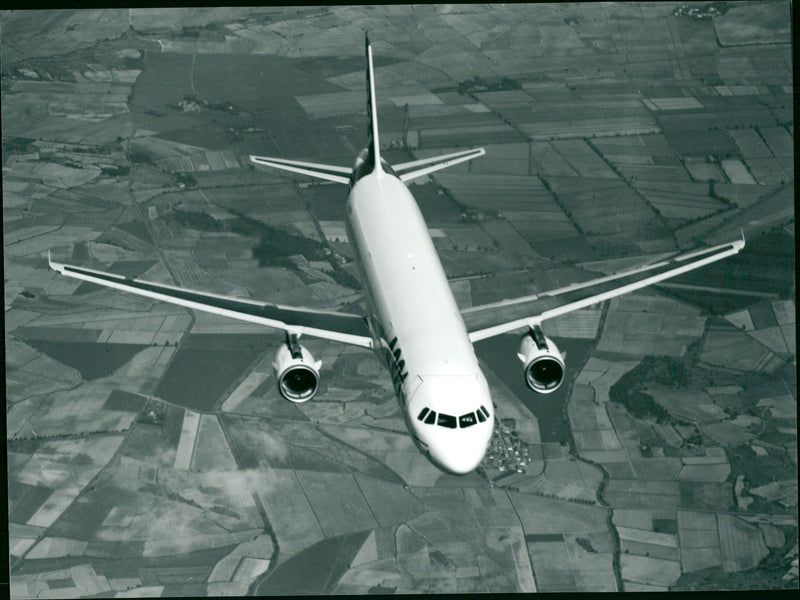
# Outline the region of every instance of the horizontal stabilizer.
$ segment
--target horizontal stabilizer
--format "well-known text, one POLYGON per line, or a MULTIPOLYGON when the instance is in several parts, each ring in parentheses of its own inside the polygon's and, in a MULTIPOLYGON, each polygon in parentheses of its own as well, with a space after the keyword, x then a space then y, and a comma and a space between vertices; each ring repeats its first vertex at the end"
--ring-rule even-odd
POLYGON ((288 160, 270 157, 261 157, 251 155, 250 159, 253 163, 274 168, 302 174, 321 179, 347 184, 350 182, 351 168, 298 161, 288 160))
POLYGON ((474 159, 485 154, 484 148, 478 148, 446 155, 438 156, 400 164, 392 167, 402 181, 405 182, 451 166, 474 159), (419 169, 404 173, 403 172, 418 167, 424 167, 419 169))

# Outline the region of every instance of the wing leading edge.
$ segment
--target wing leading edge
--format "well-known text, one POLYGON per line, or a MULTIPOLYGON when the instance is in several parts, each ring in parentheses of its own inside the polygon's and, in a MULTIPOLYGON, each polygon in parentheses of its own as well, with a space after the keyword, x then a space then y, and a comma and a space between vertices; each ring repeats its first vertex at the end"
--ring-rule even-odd
POLYGON ((590 306, 617 296, 649 286, 736 254, 745 246, 744 236, 739 240, 687 253, 603 277, 538 294, 465 309, 462 314, 469 333, 470 341, 474 342, 536 324, 548 319, 590 306))
POLYGON ((304 308, 296 308, 219 295, 129 278, 119 275, 55 262, 48 256, 50 268, 64 275, 158 300, 194 309, 267 326, 297 334, 304 334, 369 348, 374 346, 367 318, 359 315, 304 308))

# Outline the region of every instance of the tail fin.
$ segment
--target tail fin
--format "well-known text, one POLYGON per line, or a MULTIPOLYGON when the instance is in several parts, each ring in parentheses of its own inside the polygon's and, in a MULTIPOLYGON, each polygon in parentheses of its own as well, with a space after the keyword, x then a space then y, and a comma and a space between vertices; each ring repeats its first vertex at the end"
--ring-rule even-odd
POLYGON ((367 113, 370 121, 370 125, 368 133, 369 137, 369 155, 368 160, 372 161, 373 165, 373 170, 378 172, 383 171, 381 163, 376 104, 372 52, 367 33, 365 31, 365 47, 367 62, 366 82, 367 86, 367 113))

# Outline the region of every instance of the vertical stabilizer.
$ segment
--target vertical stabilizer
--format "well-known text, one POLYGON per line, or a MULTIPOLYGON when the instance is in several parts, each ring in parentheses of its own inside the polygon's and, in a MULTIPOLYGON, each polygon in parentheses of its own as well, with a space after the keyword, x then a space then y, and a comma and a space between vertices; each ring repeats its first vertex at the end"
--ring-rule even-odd
POLYGON ((367 62, 367 71, 366 75, 367 91, 367 112, 370 122, 369 133, 369 159, 373 164, 373 170, 378 172, 382 171, 381 161, 379 149, 379 140, 377 116, 372 52, 368 37, 365 31, 365 42, 367 62))

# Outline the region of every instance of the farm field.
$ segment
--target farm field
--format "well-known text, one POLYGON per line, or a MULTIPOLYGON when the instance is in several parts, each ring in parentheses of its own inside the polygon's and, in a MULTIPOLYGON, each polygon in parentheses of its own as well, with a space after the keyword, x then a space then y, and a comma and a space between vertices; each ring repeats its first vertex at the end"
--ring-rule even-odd
POLYGON ((552 177, 546 180, 573 221, 587 235, 605 235, 624 232, 630 240, 642 239, 645 235, 649 238, 656 238, 663 233, 663 227, 650 207, 638 197, 632 190, 616 179, 603 179, 552 177))
POLYGON ((264 350, 264 337, 255 335, 228 335, 195 334, 188 337, 185 343, 178 351, 155 392, 156 396, 185 407, 200 410, 211 410, 223 394, 245 371, 264 350))
MULTIPOLYGON (((1 11, 4 269, 10 586, 11 598, 349 594, 575 593, 795 588, 797 543, 793 92, 789 3, 769 0, 763 3, 587 3, 169 8, 1 11), (62 277, 48 268, 48 257, 128 277, 258 301, 363 314, 367 303, 347 235, 347 187, 249 164, 251 154, 351 167, 365 142, 363 31, 372 40, 383 158, 393 165, 483 146, 486 156, 422 178, 409 185, 426 223, 468 326, 486 316, 483 304, 555 290, 669 256, 746 238, 744 251, 693 273, 541 323, 564 357, 565 382, 554 394, 536 395, 527 388, 517 353, 524 328, 474 344, 496 408, 496 428, 483 464, 465 477, 444 473, 424 457, 412 440, 382 362, 369 350, 303 335, 302 343, 321 362, 319 394, 310 403, 289 403, 279 395, 272 363, 284 333, 62 277)), ((530 317, 530 302, 504 307, 508 317, 530 317)))

